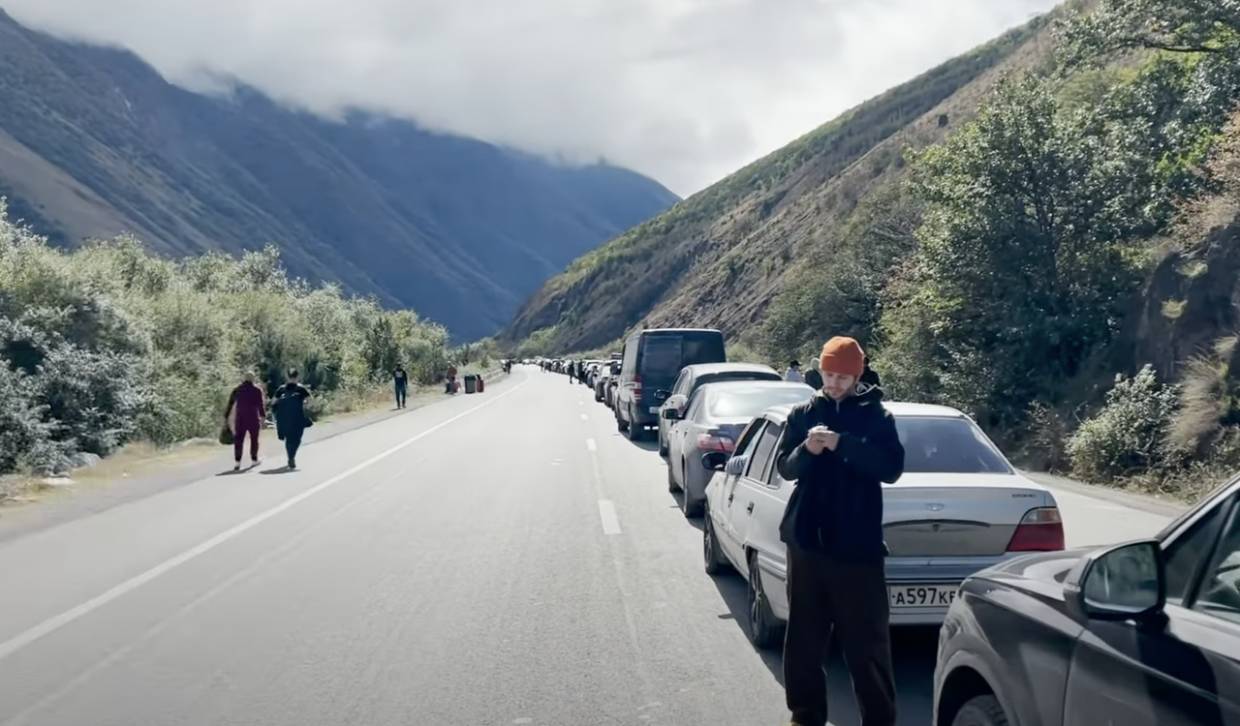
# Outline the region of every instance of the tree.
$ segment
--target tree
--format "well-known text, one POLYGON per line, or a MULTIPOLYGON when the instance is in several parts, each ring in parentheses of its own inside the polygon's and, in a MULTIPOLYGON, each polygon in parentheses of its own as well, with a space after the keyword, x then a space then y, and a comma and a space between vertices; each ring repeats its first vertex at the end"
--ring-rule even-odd
POLYGON ((1137 49, 1151 49, 1177 53, 1199 53, 1223 55, 1235 55, 1240 45, 1240 0, 1102 0, 1096 10, 1071 12, 1061 28, 1069 61, 1076 62, 1102 57, 1118 51, 1137 49))

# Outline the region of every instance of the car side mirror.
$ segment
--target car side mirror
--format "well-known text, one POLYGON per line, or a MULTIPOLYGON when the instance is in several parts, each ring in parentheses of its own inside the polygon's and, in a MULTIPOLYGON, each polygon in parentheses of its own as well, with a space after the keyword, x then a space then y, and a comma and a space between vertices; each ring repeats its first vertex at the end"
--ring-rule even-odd
POLYGON ((675 407, 668 406, 662 409, 662 419, 670 421, 674 421, 683 419, 680 413, 675 407))
POLYGON ((748 462, 748 457, 744 455, 739 456, 734 456, 728 460, 723 470, 727 474, 731 476, 738 476, 743 473, 748 462))
POLYGON ((701 460, 703 467, 709 471, 723 471, 729 462, 729 458, 727 454, 723 452, 713 451, 703 454, 701 460))
POLYGON ((1166 598, 1165 565, 1160 544, 1157 540, 1143 540, 1118 545, 1093 552, 1076 564, 1065 580, 1065 598, 1077 617, 1083 619, 1116 620, 1143 619, 1162 612, 1166 598))

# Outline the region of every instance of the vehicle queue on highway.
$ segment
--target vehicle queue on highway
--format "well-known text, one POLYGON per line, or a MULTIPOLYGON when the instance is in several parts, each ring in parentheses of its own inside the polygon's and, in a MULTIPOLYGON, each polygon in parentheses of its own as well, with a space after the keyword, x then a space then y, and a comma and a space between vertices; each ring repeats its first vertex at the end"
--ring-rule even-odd
MULTIPOLYGON (((1005 724, 1239 724, 1240 719, 1240 482, 1228 482, 1152 539, 1086 550, 1065 550, 1063 523, 1053 492, 1022 475, 968 415, 950 407, 909 402, 884 402, 903 448, 903 471, 893 483, 882 483, 883 566, 891 626, 940 626, 933 721, 940 726, 1001 726, 1005 724)), ((722 333, 713 330, 659 329, 633 333, 618 354, 595 360, 541 359, 526 361, 592 388, 596 400, 612 410, 618 430, 634 442, 652 436, 667 464, 667 483, 688 518, 703 517, 703 567, 710 576, 738 575, 748 584, 747 635, 758 648, 789 647, 788 549, 780 530, 798 487, 778 458, 801 442, 783 441, 796 410, 816 397, 833 399, 762 364, 727 362, 722 333)), ((867 695, 853 674, 864 723, 887 723, 887 714, 865 714, 867 695)), ((867 366, 857 389, 877 389, 877 377, 867 366)))

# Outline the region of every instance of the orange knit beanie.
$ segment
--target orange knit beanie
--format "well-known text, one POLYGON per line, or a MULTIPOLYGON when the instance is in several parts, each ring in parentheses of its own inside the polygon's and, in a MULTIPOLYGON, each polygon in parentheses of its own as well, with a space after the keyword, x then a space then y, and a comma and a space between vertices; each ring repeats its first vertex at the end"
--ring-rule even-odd
POLYGON ((860 345, 854 338, 838 336, 832 338, 824 345, 820 360, 820 367, 823 373, 831 372, 843 375, 850 375, 859 379, 864 371, 865 355, 860 345))

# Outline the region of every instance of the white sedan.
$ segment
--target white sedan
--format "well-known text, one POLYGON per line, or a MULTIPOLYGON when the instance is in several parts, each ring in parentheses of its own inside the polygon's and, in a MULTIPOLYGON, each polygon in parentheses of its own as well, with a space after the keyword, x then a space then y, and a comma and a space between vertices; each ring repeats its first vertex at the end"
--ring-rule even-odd
MULTIPOLYGON (((884 485, 884 535, 890 554, 886 563, 892 625, 940 624, 964 577, 1021 553, 1064 549, 1064 535, 1056 500, 1046 488, 1020 475, 972 420, 956 409, 920 404, 888 403, 906 453, 904 474, 894 485, 884 485)), ((705 454, 702 462, 716 471, 707 488, 707 513, 704 529, 704 554, 707 573, 716 574, 730 566, 749 581, 749 632, 755 644, 765 648, 774 645, 787 618, 786 553, 778 528, 794 484, 783 480, 773 464, 790 406, 770 409, 750 423, 738 440, 734 455, 705 454)))

